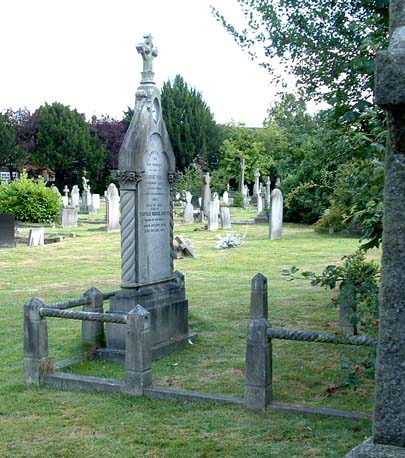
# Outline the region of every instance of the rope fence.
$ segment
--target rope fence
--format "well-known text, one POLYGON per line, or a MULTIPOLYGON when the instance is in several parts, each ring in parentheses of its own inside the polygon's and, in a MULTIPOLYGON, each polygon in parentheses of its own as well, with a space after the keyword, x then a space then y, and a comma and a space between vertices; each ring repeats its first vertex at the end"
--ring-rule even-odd
POLYGON ((377 344, 378 339, 368 336, 357 336, 355 335, 345 336, 337 334, 325 333, 316 331, 296 330, 292 330, 281 328, 268 328, 267 333, 268 337, 272 339, 291 340, 313 342, 337 344, 364 346, 372 346, 377 344))
MULTIPOLYGON (((85 296, 75 299, 57 302, 53 304, 49 304, 48 307, 56 309, 63 310, 80 306, 90 304, 92 300, 90 294, 89 296, 85 296)), ((116 291, 113 292, 103 293, 103 300, 107 300, 115 294, 116 294, 116 291)))
POLYGON ((87 321, 104 322, 122 324, 127 324, 127 316, 125 315, 95 312, 77 311, 66 310, 56 309, 52 307, 42 307, 38 310, 41 317, 52 317, 68 319, 87 321))

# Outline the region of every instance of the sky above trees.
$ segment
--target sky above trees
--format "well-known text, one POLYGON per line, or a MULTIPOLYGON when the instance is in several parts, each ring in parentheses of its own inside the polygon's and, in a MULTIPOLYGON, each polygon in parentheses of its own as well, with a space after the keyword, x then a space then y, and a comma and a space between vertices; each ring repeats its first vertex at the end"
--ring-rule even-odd
POLYGON ((199 0, 195 2, 188 0, 155 0, 152 7, 148 2, 93 0, 36 0, 22 0, 18 2, 3 2, 0 11, 0 27, 8 43, 2 47, 2 71, 0 75, 0 110, 15 109, 26 106, 31 112, 44 103, 59 102, 76 109, 90 119, 93 114, 100 116, 104 114, 120 119, 127 106, 133 107, 135 92, 140 80, 142 61, 135 48, 145 32, 151 32, 160 54, 154 63, 157 84, 161 89, 162 83, 180 73, 190 85, 201 91, 217 122, 242 122, 249 126, 261 126, 277 90, 265 70, 247 57, 212 14, 210 9, 211 3, 235 23, 240 24, 242 19, 236 0, 199 0))

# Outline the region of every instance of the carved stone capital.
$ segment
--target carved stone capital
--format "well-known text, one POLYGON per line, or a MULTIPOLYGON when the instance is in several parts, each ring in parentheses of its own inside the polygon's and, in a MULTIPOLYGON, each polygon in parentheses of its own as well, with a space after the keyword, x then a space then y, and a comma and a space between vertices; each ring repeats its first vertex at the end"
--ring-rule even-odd
POLYGON ((117 170, 113 170, 112 173, 113 178, 117 180, 122 188, 132 189, 136 189, 137 185, 143 178, 144 171, 117 170))

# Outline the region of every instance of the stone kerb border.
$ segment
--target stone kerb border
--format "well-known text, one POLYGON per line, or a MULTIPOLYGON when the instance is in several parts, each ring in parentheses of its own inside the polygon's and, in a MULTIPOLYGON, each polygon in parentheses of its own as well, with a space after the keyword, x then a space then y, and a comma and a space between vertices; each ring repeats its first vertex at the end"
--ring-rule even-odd
POLYGON ((85 292, 82 298, 56 303, 48 306, 39 298, 34 298, 24 305, 24 375, 25 383, 33 385, 44 385, 59 389, 69 389, 73 390, 119 392, 137 396, 185 401, 214 401, 243 405, 250 409, 262 411, 277 411, 304 414, 325 415, 358 420, 366 418, 362 414, 342 410, 277 402, 272 399, 272 339, 281 339, 355 345, 376 345, 376 339, 366 336, 341 336, 319 332, 273 328, 267 320, 268 308, 267 279, 261 274, 257 274, 251 281, 251 294, 250 321, 247 340, 246 359, 245 393, 244 397, 190 391, 172 388, 152 386, 152 349, 150 331, 150 314, 139 304, 126 315, 103 312, 103 302, 116 293, 102 293, 94 287, 85 292), (104 344, 104 322, 123 324, 127 326, 125 359, 126 373, 124 381, 97 377, 83 376, 54 371, 81 360, 77 358, 51 364, 48 357, 48 341, 46 316, 82 320, 82 339, 84 344, 91 348, 98 348, 104 344), (83 311, 66 310, 83 305, 83 311))
MULTIPOLYGON (((85 391, 117 391, 142 396, 144 388, 151 385, 152 381, 151 365, 152 357, 150 338, 150 314, 138 304, 126 315, 103 313, 103 301, 108 298, 114 293, 102 294, 97 288, 92 288, 85 293, 83 298, 57 303, 47 307, 45 303, 39 298, 34 298, 24 305, 24 379, 26 384, 37 385, 48 385, 55 388, 78 389, 85 391), (125 381, 54 372, 48 357, 48 338, 46 317, 56 317, 70 319, 82 320, 82 334, 83 342, 95 348, 103 343, 104 337, 103 322, 125 324, 127 328, 126 339, 126 372, 125 381), (84 311, 74 311, 65 309, 84 305, 84 311)), ((64 366, 60 363, 55 365, 60 368, 64 366)))

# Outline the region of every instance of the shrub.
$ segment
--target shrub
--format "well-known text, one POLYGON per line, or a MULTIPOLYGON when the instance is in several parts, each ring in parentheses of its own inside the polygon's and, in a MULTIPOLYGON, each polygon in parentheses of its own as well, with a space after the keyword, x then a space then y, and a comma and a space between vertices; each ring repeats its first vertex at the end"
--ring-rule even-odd
POLYGON ((238 192, 236 192, 233 201, 233 206, 236 207, 243 207, 244 201, 244 197, 242 193, 238 192))
MULTIPOLYGON (((331 304, 338 306, 345 304, 351 310, 350 321, 358 333, 376 337, 378 333, 379 319, 378 297, 380 277, 380 270, 378 265, 373 261, 366 260, 364 250, 358 250, 355 254, 343 257, 343 265, 328 265, 320 275, 307 271, 301 272, 302 277, 309 279, 312 286, 319 286, 331 289, 337 289, 337 294, 331 298, 331 304)), ((364 378, 374 378, 376 350, 374 346, 363 348, 356 347, 348 349, 344 345, 340 351, 342 372, 336 377, 340 382, 340 386, 349 386, 356 389, 364 378)), ((283 274, 291 280, 297 278, 298 268, 294 266, 289 270, 284 270, 283 274)))
POLYGON ((20 180, 0 185, 0 212, 7 213, 14 213, 17 220, 22 222, 43 223, 51 223, 55 222, 58 216, 62 202, 58 194, 47 188, 44 180, 36 182, 28 178, 27 173, 24 171, 21 175, 20 180))
POLYGON ((174 189, 174 193, 180 193, 184 190, 191 192, 194 196, 201 197, 202 191, 202 171, 193 167, 187 167, 183 172, 179 172, 178 179, 175 184, 174 189))

